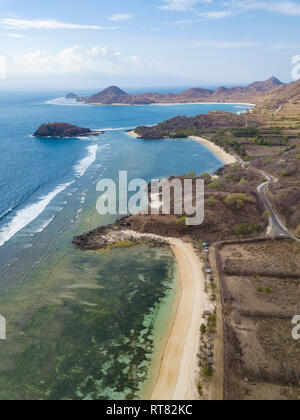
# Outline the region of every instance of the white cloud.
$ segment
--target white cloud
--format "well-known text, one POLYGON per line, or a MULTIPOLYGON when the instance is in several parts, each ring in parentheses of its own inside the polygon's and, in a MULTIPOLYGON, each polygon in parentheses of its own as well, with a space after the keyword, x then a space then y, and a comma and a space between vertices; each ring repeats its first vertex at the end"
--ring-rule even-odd
POLYGON ((204 13, 200 13, 199 16, 201 16, 206 19, 210 19, 215 20, 230 17, 234 15, 234 14, 235 13, 230 10, 227 10, 223 11, 213 11, 204 13))
POLYGON ((243 10, 261 10, 265 11, 278 13, 282 15, 293 16, 300 16, 300 4, 295 2, 285 1, 275 1, 273 0, 269 1, 247 0, 241 1, 233 1, 233 5, 243 10))
POLYGON ((195 4, 200 3, 210 3, 213 1, 211 0, 163 0, 166 4, 159 7, 160 9, 167 10, 182 11, 191 10, 195 4))
POLYGON ((108 30, 119 29, 119 27, 107 27, 95 25, 84 25, 61 22, 56 20, 27 20, 12 18, 2 18, 0 21, 0 25, 8 28, 21 30, 34 29, 50 29, 54 30, 59 29, 85 29, 104 30, 108 30))
POLYGON ((4 35, 8 37, 15 38, 19 38, 17 39, 24 38, 24 35, 15 33, 5 33, 4 35))
POLYGON ((114 22, 118 22, 128 20, 133 18, 135 16, 132 14, 126 14, 116 13, 118 14, 114 14, 108 18, 110 20, 114 22))
POLYGON ((80 74, 84 75, 95 74, 125 74, 129 73, 138 74, 142 74, 155 68, 160 70, 163 68, 160 64, 147 61, 140 57, 133 55, 126 56, 117 51, 113 51, 106 47, 95 47, 88 49, 77 45, 64 50, 55 55, 49 54, 45 51, 40 50, 20 56, 15 56, 8 59, 9 72, 13 74, 40 74, 48 76, 52 74, 59 75, 73 75, 80 74))
POLYGON ((228 49, 251 48, 261 48, 270 51, 285 50, 299 48, 300 44, 294 43, 270 43, 266 42, 246 41, 220 41, 201 41, 194 44, 194 46, 199 47, 204 47, 224 49, 228 49))
POLYGON ((222 49, 237 48, 253 48, 265 46, 265 44, 256 42, 244 41, 234 41, 230 42, 224 41, 202 41, 200 42, 195 44, 195 46, 202 47, 213 47, 222 49))

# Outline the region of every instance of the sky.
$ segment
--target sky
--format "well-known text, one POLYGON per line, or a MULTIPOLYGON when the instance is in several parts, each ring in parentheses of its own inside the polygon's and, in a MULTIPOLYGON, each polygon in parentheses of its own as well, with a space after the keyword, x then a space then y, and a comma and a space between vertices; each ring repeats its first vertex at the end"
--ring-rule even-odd
POLYGON ((292 81, 292 70, 298 60, 292 57, 300 56, 300 0, 108 0, 0 0, 0 90, 10 89, 23 90, 46 90, 63 89, 80 91, 98 89, 113 85, 131 87, 244 85, 257 80, 264 80, 274 75, 286 83, 292 81))

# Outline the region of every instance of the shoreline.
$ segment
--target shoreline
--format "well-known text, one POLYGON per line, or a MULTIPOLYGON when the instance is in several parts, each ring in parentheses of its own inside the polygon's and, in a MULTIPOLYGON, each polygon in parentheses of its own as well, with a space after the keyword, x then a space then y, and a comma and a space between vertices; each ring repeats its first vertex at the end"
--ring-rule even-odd
POLYGON ((177 238, 165 237, 153 234, 141 233, 130 230, 123 232, 124 237, 129 236, 139 239, 144 238, 168 242, 173 252, 176 263, 176 279, 175 292, 168 322, 160 339, 161 341, 154 352, 149 371, 149 375, 141 389, 140 394, 144 399, 157 401, 166 400, 201 400, 197 387, 200 381, 200 372, 198 354, 201 336, 200 331, 200 326, 204 322, 203 313, 207 310, 213 311, 213 304, 205 290, 205 284, 204 265, 192 244, 177 238))
POLYGON ((163 102, 161 103, 137 104, 115 103, 110 104, 94 103, 89 103, 83 102, 81 103, 85 105, 100 106, 170 106, 191 105, 228 105, 247 106, 254 107, 257 105, 252 103, 232 102, 188 102, 166 103, 163 102))
POLYGON ((197 356, 200 338, 200 327, 202 320, 203 311, 212 307, 204 290, 205 284, 203 269, 203 265, 191 244, 186 243, 179 239, 171 238, 165 238, 170 244, 177 262, 178 272, 178 285, 179 293, 175 316, 170 333, 166 341, 164 348, 159 371, 149 399, 154 401, 167 400, 199 400, 200 398, 197 388, 200 375, 197 356))
POLYGON ((200 143, 209 149, 220 159, 227 165, 234 164, 238 162, 238 159, 233 155, 223 150, 221 147, 216 145, 212 142, 206 139, 196 136, 190 136, 189 139, 196 141, 200 143))
MULTIPOLYGON (((231 154, 225 151, 219 146, 216 145, 212 142, 208 140, 201 137, 195 136, 189 136, 188 139, 194 140, 208 148, 211 151, 225 164, 227 165, 234 164, 238 162, 238 158, 231 154)), ((138 139, 141 137, 133 130, 126 133, 128 135, 136 139, 138 139)))
POLYGON ((148 370, 148 374, 147 378, 141 387, 139 394, 139 400, 150 400, 154 388, 158 380, 165 347, 170 336, 174 323, 180 300, 181 290, 179 279, 178 263, 172 248, 169 243, 170 249, 173 255, 174 267, 174 284, 169 296, 167 297, 165 301, 161 303, 159 311, 153 332, 154 342, 154 346, 148 370), (165 322, 163 324, 160 316, 165 313, 164 318, 165 322))

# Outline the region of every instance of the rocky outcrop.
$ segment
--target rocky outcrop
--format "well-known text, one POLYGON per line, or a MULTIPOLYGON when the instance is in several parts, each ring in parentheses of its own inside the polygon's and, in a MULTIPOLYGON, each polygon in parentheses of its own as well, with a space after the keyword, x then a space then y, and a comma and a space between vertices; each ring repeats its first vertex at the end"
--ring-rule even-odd
POLYGON ((99 131, 98 132, 94 132, 87 128, 79 127, 71 124, 63 123, 50 123, 40 126, 39 129, 34 133, 34 137, 47 138, 51 137, 56 138, 68 138, 85 136, 98 135, 104 133, 99 131))

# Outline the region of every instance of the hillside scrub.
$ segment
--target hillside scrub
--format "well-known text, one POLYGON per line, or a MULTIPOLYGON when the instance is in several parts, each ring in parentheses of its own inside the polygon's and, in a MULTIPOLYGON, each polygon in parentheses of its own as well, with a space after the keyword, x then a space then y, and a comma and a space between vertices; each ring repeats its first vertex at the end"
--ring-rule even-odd
POLYGON ((233 208, 239 209, 243 207, 247 203, 252 203, 254 202, 254 198, 250 196, 248 196, 242 193, 234 193, 228 195, 225 200, 226 205, 230 207, 235 207, 233 208))

